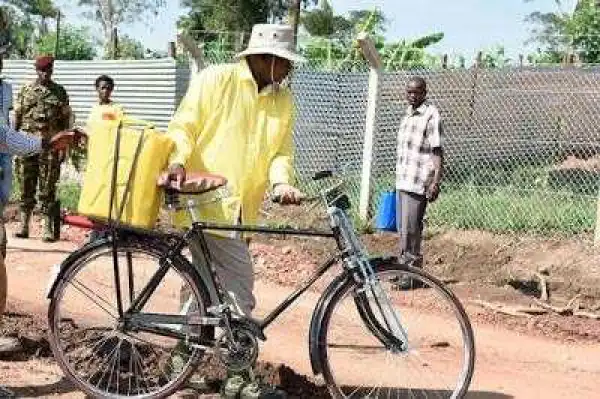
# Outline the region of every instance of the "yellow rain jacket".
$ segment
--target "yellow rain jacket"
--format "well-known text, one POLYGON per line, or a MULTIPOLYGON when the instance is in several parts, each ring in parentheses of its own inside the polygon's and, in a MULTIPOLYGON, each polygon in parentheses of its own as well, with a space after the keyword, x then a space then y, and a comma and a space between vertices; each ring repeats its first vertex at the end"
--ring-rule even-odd
MULTIPOLYGON (((231 224, 241 221, 245 224, 256 222, 267 187, 280 183, 292 184, 293 174, 293 98, 289 89, 285 88, 275 91, 272 86, 267 86, 259 94, 257 86, 245 59, 238 63, 210 66, 194 76, 184 97, 167 130, 167 134, 176 145, 171 155, 170 164, 183 164, 187 172, 208 172, 222 175, 228 179, 228 194, 225 198, 199 205, 197 210, 201 220, 231 224)), ((176 214, 174 221, 180 227, 189 225, 190 221, 186 211, 176 214)))

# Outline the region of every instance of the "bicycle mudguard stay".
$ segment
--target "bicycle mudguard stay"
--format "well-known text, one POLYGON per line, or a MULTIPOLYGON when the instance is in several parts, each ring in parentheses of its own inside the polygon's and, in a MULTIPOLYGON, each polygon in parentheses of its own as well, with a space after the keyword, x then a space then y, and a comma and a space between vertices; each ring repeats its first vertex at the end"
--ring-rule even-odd
MULTIPOLYGON (((322 343, 318 342, 322 334, 323 322, 330 304, 340 289, 355 279, 351 272, 346 270, 331 282, 322 294, 317 303, 313 312, 309 332, 309 352, 312 371, 316 376, 322 373, 322 365, 324 360, 320 356, 320 352, 319 348, 322 343)), ((374 315, 369 310, 365 303, 357 297, 355 301, 360 316, 368 329, 385 345, 387 340, 385 331, 377 321, 369 318, 374 315)), ((379 257, 368 259, 371 265, 375 270, 381 265, 396 261, 395 257, 379 257)))
MULTIPOLYGON (((72 252, 64 259, 60 265, 60 269, 56 275, 48 292, 46 298, 51 299, 59 283, 75 264, 76 261, 85 257, 87 253, 94 252, 97 248, 110 245, 113 237, 109 236, 105 238, 95 240, 86 244, 72 252)), ((156 239, 156 245, 164 246, 164 255, 167 255, 169 249, 173 249, 165 241, 169 236, 162 235, 148 230, 143 230, 132 228, 120 228, 120 234, 126 237, 132 237, 141 240, 156 239)), ((198 281, 202 280, 195 267, 190 266, 190 270, 197 274, 198 281)), ((181 261, 189 262, 183 255, 181 261)), ((177 236, 174 236, 173 239, 181 239, 177 236)))
POLYGON ((60 269, 57 275, 55 276, 50 289, 48 291, 47 295, 47 299, 51 299, 54 295, 54 293, 59 283, 64 277, 66 273, 70 270, 76 260, 81 259, 86 253, 91 252, 97 248, 105 245, 110 241, 104 237, 103 239, 99 239, 92 242, 88 243, 72 252, 64 259, 60 265, 60 269))

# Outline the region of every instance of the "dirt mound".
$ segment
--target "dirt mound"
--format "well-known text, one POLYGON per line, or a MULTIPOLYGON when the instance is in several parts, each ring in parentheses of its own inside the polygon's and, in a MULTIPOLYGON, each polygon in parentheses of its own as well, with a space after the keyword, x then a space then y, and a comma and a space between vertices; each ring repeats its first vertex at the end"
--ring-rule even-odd
MULTIPOLYGON (((0 336, 19 338, 23 350, 13 354, 0 357, 0 360, 17 361, 25 361, 35 358, 51 358, 52 354, 47 338, 47 321, 44 316, 20 313, 10 310, 2 316, 0 327, 0 336)), ((308 378, 296 372, 286 365, 259 361, 256 366, 255 371, 256 377, 265 383, 276 386, 286 391, 291 398, 327 398, 326 388, 316 384, 308 378)), ((201 363, 198 369, 201 374, 207 377, 208 383, 208 389, 201 393, 208 394, 217 394, 221 387, 221 383, 226 376, 225 369, 222 363, 211 357, 201 363)))
POLYGON ((556 170, 560 170, 577 169, 596 172, 600 172, 600 156, 596 156, 585 159, 574 157, 576 156, 569 156, 560 164, 555 167, 556 170))
MULTIPOLYGON (((318 385, 309 378, 303 375, 299 374, 289 367, 281 363, 276 364, 268 362, 258 361, 254 369, 255 377, 262 382, 279 388, 285 391, 290 398, 329 398, 326 387, 318 385)), ((207 388, 200 393, 207 395, 216 394, 220 392, 222 382, 226 377, 225 369, 220 361, 216 360, 213 356, 202 362, 198 368, 199 373, 206 378, 207 384, 207 388)))
POLYGON ((52 355, 47 338, 47 322, 45 318, 37 316, 9 311, 2 316, 0 323, 0 336, 5 337, 14 337, 18 338, 22 346, 22 350, 16 353, 8 355, 0 356, 0 360, 7 360, 24 361, 36 357, 49 357, 52 355))

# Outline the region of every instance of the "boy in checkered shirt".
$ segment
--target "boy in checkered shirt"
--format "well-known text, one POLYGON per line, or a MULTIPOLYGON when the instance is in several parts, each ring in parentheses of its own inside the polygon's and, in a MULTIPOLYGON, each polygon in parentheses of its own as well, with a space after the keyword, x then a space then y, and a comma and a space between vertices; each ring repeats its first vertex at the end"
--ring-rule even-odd
POLYGON ((400 234, 400 251, 402 260, 414 266, 421 267, 422 263, 421 245, 423 225, 423 221, 428 203, 436 200, 439 194, 442 175, 443 163, 442 139, 443 135, 442 121, 438 109, 426 99, 427 93, 426 81, 421 77, 413 77, 409 79, 406 89, 407 99, 409 104, 399 130, 398 137, 396 177, 397 201, 397 221, 400 234))

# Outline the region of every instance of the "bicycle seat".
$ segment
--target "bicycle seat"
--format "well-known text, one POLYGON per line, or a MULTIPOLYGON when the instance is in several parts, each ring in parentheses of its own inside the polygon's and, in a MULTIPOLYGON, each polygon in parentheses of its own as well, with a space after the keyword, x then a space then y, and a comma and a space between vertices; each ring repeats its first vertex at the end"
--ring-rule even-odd
POLYGON ((217 189, 226 185, 228 180, 222 176, 205 172, 191 172, 186 174, 186 178, 179 188, 175 186, 175 181, 168 179, 168 173, 165 173, 160 176, 157 183, 161 187, 168 191, 184 194, 193 195, 203 194, 217 189))

